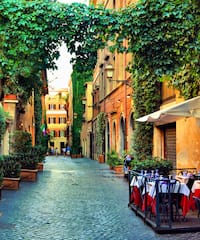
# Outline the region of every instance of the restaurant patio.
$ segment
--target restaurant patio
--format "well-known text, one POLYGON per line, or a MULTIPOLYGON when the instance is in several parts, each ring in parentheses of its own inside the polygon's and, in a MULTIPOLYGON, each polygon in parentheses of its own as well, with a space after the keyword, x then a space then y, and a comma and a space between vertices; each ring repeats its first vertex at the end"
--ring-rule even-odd
POLYGON ((170 172, 170 175, 166 176, 159 175, 158 171, 154 170, 149 172, 145 171, 138 172, 134 171, 129 171, 129 207, 134 211, 136 215, 142 218, 146 224, 150 225, 155 232, 160 233, 196 232, 196 231, 200 232, 200 175, 196 173, 196 169, 176 169, 170 172))

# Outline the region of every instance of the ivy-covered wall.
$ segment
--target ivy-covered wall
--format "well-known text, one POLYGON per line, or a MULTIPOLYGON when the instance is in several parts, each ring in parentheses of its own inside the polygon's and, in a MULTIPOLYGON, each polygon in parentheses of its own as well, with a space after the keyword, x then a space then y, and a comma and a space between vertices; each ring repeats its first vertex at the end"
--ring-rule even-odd
POLYGON ((77 114, 75 115, 77 116, 73 118, 72 133, 72 153, 79 153, 81 152, 81 148, 80 135, 82 123, 82 119, 84 111, 84 107, 82 103, 82 99, 85 95, 85 90, 84 83, 87 82, 92 81, 92 71, 84 72, 79 72, 75 66, 71 78, 72 78, 73 94, 73 113, 77 114))
MULTIPOLYGON (((79 136, 81 107, 76 101, 82 96, 82 78, 86 71, 90 72, 96 61, 96 55, 97 49, 104 47, 106 42, 113 42, 113 49, 121 52, 126 51, 132 53, 133 61, 130 65, 133 77, 135 113, 136 118, 157 110, 159 98, 158 89, 159 82, 165 79, 187 99, 199 95, 200 91, 200 33, 199 29, 200 23, 200 0, 139 0, 136 4, 118 11, 97 7, 76 3, 69 5, 47 0, 24 1, 2 0, 0 8, 0 43, 2 51, 0 53, 0 79, 7 78, 14 79, 18 76, 28 79, 33 73, 37 73, 42 69, 55 68, 55 59, 59 57, 58 47, 63 40, 71 54, 75 52, 75 63, 79 62, 74 74, 74 91, 76 98, 74 102, 74 110, 78 115, 77 119, 73 126, 73 134, 75 138, 79 136), (124 45, 124 39, 127 39, 127 50, 124 45)), ((152 143, 152 126, 143 126, 138 123, 136 127, 135 136, 133 144, 135 156, 143 158, 151 153, 152 143)))

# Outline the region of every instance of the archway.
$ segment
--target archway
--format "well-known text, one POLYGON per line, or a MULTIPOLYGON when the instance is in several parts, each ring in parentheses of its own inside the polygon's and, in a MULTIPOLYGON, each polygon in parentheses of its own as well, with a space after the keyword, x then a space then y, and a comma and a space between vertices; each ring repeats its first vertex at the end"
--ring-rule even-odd
POLYGON ((112 129, 112 150, 116 150, 114 151, 118 150, 116 148, 116 125, 114 121, 112 129))
POLYGON ((125 119, 122 117, 121 116, 120 123, 120 130, 119 128, 120 134, 120 144, 119 148, 120 146, 119 152, 120 150, 120 155, 122 156, 125 149, 125 141, 126 137, 125 126, 125 119))

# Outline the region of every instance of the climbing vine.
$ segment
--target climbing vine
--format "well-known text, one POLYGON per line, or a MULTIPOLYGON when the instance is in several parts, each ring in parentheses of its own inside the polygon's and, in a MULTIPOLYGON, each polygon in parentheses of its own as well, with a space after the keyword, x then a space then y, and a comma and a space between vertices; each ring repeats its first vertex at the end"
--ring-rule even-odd
POLYGON ((9 113, 4 111, 3 107, 1 105, 0 108, 0 143, 1 141, 3 136, 6 130, 6 119, 9 118, 9 113))
POLYGON ((92 70, 87 72, 80 72, 79 70, 79 66, 75 65, 74 68, 74 70, 71 77, 72 77, 73 95, 73 105, 74 117, 72 127, 72 153, 80 153, 81 151, 80 135, 82 123, 83 119, 84 107, 82 103, 82 99, 85 95, 85 90, 84 83, 87 81, 92 81, 92 70))
MULTIPOLYGON (((200 46, 199 42, 200 36, 199 32, 200 20, 200 13, 199 2, 195 0, 188 0, 184 1, 176 0, 141 0, 134 6, 121 10, 120 26, 113 48, 121 52, 126 51, 133 53, 133 60, 131 70, 133 78, 135 118, 148 114, 157 110, 159 106, 160 95, 159 88, 159 84, 164 80, 168 79, 169 85, 178 90, 182 96, 186 99, 199 95, 200 83, 199 66, 200 46), (126 49, 123 44, 124 37, 125 35, 128 42, 128 46, 126 49)), ((133 148, 136 159, 143 159, 152 154, 152 137, 153 131, 152 124, 136 123, 133 142, 133 148)))
MULTIPOLYGON (((200 20, 200 4, 198 0, 141 0, 132 6, 116 11, 109 10, 102 7, 95 7, 77 3, 69 5, 45 0, 1 0, 0 9, 0 79, 7 78, 12 79, 22 77, 28 79, 33 74, 47 68, 55 68, 55 61, 59 56, 59 45, 64 41, 70 53, 75 53, 73 61, 78 73, 90 71, 95 66, 98 48, 103 48, 109 39, 113 44, 111 50, 125 51, 133 53, 133 61, 130 66, 133 77, 135 113, 136 118, 157 110, 159 99, 159 83, 164 79, 168 79, 170 85, 178 90, 187 99, 199 94, 200 85, 199 76, 200 36, 199 32, 200 20), (124 44, 125 38, 127 42, 127 48, 124 44)), ((152 126, 145 127, 138 123, 136 127, 135 136, 133 144, 136 155, 138 157, 142 148, 147 155, 151 152, 152 140, 152 126), (142 140, 144 135, 147 142, 142 140), (148 145, 148 150, 144 147, 148 145)), ((73 81, 81 83, 80 77, 73 81)))
POLYGON ((101 151, 100 153, 99 151, 100 155, 102 152, 102 148, 104 140, 105 140, 104 138, 105 132, 106 118, 106 114, 104 112, 100 112, 97 117, 97 133, 96 131, 97 135, 97 139, 96 139, 98 147, 98 150, 101 151))

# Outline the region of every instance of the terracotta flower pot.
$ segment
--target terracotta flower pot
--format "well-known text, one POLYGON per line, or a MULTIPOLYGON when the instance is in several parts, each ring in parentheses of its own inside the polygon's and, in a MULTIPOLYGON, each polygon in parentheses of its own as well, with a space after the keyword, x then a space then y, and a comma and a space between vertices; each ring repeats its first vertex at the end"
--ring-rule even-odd
POLYGON ((114 169, 115 173, 120 174, 124 173, 123 172, 123 165, 117 165, 119 166, 114 166, 114 169))
POLYGON ((9 100, 17 100, 17 96, 14 94, 5 94, 4 99, 9 100))
POLYGON ((98 161, 100 163, 104 163, 105 162, 104 157, 104 155, 102 153, 100 156, 99 154, 98 161))

